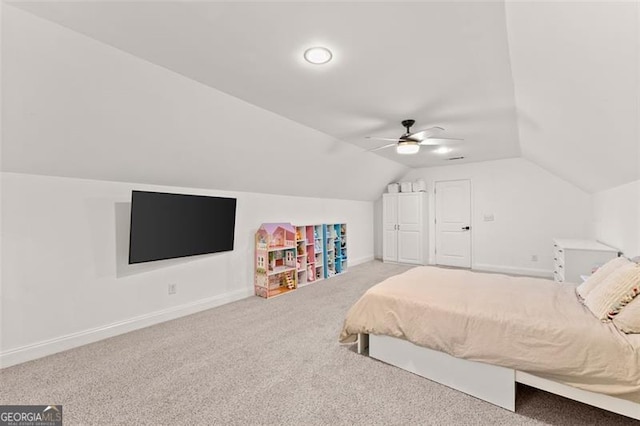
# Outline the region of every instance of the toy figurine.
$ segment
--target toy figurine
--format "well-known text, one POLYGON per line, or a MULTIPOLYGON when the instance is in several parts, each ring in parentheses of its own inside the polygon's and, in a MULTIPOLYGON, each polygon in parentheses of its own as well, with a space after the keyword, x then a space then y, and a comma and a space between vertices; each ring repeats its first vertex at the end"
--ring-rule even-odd
POLYGON ((313 270, 313 265, 309 264, 308 266, 307 264, 307 274, 310 280, 313 280, 313 275, 314 277, 313 270))

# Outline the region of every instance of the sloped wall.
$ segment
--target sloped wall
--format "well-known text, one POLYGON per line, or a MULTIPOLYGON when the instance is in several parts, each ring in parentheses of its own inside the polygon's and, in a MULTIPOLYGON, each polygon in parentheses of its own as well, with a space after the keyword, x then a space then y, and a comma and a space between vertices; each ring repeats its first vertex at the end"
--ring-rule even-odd
POLYGON ((602 191, 640 179, 639 154, 640 127, 638 119, 640 112, 640 12, 639 2, 509 1, 504 3, 519 131, 519 139, 523 156, 562 178, 591 193, 602 191))
POLYGON ((366 200, 376 199, 386 183, 406 173, 406 167, 255 106, 139 58, 6 4, 3 19, 3 71, 4 133, 2 166, 4 171, 59 176, 303 196, 366 200))

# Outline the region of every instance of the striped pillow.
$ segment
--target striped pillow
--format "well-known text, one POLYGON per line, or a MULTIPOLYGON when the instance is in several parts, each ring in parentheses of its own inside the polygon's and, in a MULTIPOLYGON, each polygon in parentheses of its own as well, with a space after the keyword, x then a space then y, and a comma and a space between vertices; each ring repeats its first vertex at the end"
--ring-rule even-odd
POLYGON ((629 261, 627 264, 617 269, 604 279, 604 281, 591 291, 585 299, 584 303, 596 317, 603 321, 609 321, 614 317, 632 300, 640 293, 640 265, 629 261))
POLYGON ((612 273, 619 268, 623 266, 631 263, 629 260, 623 257, 616 257, 599 268, 583 283, 576 288, 576 291, 579 297, 583 300, 587 298, 588 294, 600 284, 612 273))
POLYGON ((640 333, 640 297, 637 297, 631 302, 614 318, 613 323, 617 328, 625 333, 632 333, 636 334, 640 333))

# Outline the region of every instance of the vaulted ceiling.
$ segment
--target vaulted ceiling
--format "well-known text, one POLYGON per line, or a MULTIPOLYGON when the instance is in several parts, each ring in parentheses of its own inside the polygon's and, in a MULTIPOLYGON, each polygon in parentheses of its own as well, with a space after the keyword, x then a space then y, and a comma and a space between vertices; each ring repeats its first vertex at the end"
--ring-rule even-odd
MULTIPOLYGON (((639 178, 639 16, 637 3, 447 2, 353 2, 283 2, 35 2, 11 3, 31 13, 323 133, 345 143, 368 149, 384 144, 365 139, 369 134, 396 138, 403 130, 398 122, 406 118, 416 119, 416 129, 437 125, 445 128, 445 135, 466 139, 447 156, 465 156, 464 162, 524 156, 589 192, 598 191, 639 178), (301 59, 305 47, 324 44, 333 50, 335 60, 324 66, 312 66, 301 59)), ((423 148, 416 156, 400 156, 391 148, 376 153, 404 166, 419 167, 448 164, 446 158, 423 148)), ((260 138, 260 130, 251 125, 248 133, 237 127, 238 138, 260 138)))

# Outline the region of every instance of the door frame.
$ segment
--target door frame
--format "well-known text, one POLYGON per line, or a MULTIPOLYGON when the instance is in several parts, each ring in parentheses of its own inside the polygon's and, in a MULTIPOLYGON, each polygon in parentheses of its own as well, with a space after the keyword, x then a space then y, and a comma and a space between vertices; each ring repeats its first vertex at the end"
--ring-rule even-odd
POLYGON ((474 270, 474 243, 473 245, 475 227, 473 214, 474 210, 473 181, 471 178, 462 178, 458 179, 441 179, 433 181, 433 220, 429 222, 433 230, 430 234, 433 235, 433 239, 432 250, 430 250, 430 256, 433 255, 433 260, 432 264, 438 266, 436 253, 437 235, 436 219, 437 210, 436 205, 437 201, 436 196, 436 187, 438 183, 462 181, 469 181, 469 186, 470 210, 469 214, 470 222, 469 226, 471 227, 469 234, 470 256, 470 270, 474 270))

